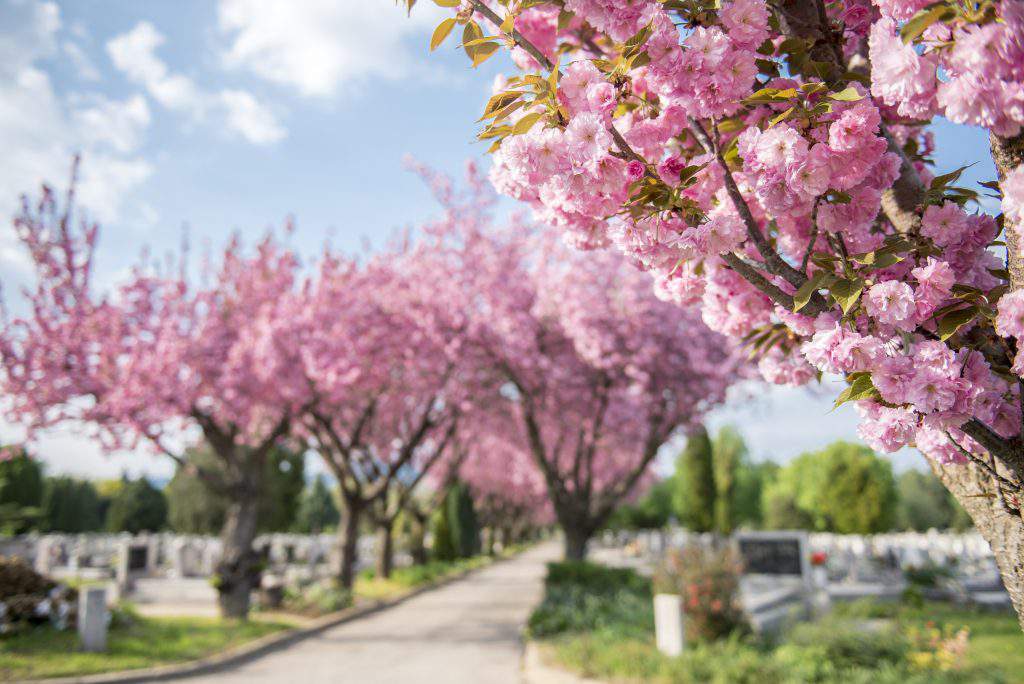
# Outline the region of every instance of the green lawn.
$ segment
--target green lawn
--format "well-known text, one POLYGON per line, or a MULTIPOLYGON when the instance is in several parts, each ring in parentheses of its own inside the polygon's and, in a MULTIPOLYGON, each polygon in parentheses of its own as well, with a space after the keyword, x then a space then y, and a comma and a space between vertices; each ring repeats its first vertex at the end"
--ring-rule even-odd
POLYGON ((1014 614, 985 612, 933 602, 920 606, 863 603, 836 607, 834 614, 817 623, 803 623, 774 643, 749 634, 709 643, 693 642, 681 658, 668 658, 655 649, 650 582, 629 571, 613 570, 590 564, 550 564, 543 602, 530 617, 529 630, 549 659, 567 669, 593 677, 616 682, 743 684, 798 684, 811 681, 822 684, 878 684, 954 682, 1024 684, 1024 639, 1014 614), (921 638, 930 628, 947 624, 953 632, 965 627, 971 631, 965 656, 946 650, 945 659, 953 667, 939 667, 934 658, 936 651, 921 638))
POLYGON ((923 625, 928 622, 968 627, 970 631, 970 646, 965 661, 969 667, 1003 673, 1009 682, 1024 682, 1024 637, 1015 614, 1011 612, 995 612, 971 610, 938 603, 930 603, 921 608, 900 607, 896 615, 902 622, 923 625))
POLYGON ((274 632, 288 629, 289 625, 277 622, 251 621, 224 621, 213 618, 145 618, 129 614, 116 620, 109 634, 108 653, 98 654, 80 652, 77 634, 73 630, 60 632, 44 628, 0 638, 0 681, 20 681, 25 679, 80 675, 149 667, 193 660, 219 652, 274 632))
POLYGON ((390 578, 377 578, 371 569, 357 576, 353 594, 358 598, 373 600, 381 600, 395 597, 405 592, 431 582, 438 581, 461 572, 481 567, 492 562, 494 557, 484 556, 449 561, 432 561, 425 564, 397 568, 393 570, 390 578))

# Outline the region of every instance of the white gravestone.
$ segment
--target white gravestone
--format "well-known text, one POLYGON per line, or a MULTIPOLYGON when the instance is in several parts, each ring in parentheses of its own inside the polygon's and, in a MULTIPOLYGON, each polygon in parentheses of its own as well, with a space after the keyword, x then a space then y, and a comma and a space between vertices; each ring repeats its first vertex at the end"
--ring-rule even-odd
POLYGON ((90 652, 106 652, 107 640, 108 618, 106 600, 106 589, 102 587, 84 587, 79 591, 77 629, 83 650, 90 652))
POLYGON ((654 608, 656 643, 658 650, 666 655, 673 657, 681 655, 685 646, 684 617, 681 596, 674 594, 655 594, 654 599, 654 608))

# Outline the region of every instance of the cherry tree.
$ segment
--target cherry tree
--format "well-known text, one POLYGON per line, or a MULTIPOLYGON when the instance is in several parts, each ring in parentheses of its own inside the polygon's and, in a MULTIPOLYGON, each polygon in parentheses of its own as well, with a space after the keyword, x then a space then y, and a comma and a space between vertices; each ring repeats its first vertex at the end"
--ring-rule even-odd
POLYGON ((489 553, 496 542, 505 547, 521 539, 528 530, 550 525, 554 519, 544 480, 532 461, 529 450, 522 448, 521 432, 515 416, 506 411, 479 412, 472 420, 464 420, 460 432, 470 446, 465 451, 466 457, 456 464, 458 478, 467 484, 474 499, 478 519, 487 532, 485 548, 489 553))
POLYGON ((93 259, 99 227, 75 220, 72 191, 63 203, 45 187, 37 204, 25 203, 13 225, 35 268, 35 288, 26 292, 29 313, 6 321, 0 339, 3 390, 9 419, 26 425, 31 436, 59 423, 72 422, 88 425, 106 449, 132 449, 144 441, 197 475, 229 503, 221 536, 223 551, 215 572, 221 613, 226 617, 244 617, 248 612, 250 591, 259 579, 259 559, 253 548, 263 464, 271 448, 288 433, 292 417, 306 399, 293 345, 288 339, 288 312, 281 306, 292 287, 297 263, 294 256, 268 238, 250 255, 237 240, 228 245, 208 287, 193 288, 182 273, 159 275, 138 267, 121 287, 106 295, 93 288, 93 259), (214 470, 187 461, 177 445, 198 431, 209 444, 220 465, 214 470))
POLYGON ((856 401, 864 440, 888 451, 916 444, 992 546, 1018 615, 1024 616, 1024 526, 1020 503, 1024 448, 1021 432, 1024 317, 1024 134, 1024 5, 1018 0, 963 2, 920 0, 730 0, 720 3, 667 0, 549 0, 545 2, 435 1, 456 13, 436 28, 432 48, 460 26, 464 50, 476 65, 507 45, 519 73, 498 82, 484 112, 482 138, 493 142, 492 182, 503 192, 526 203, 580 248, 613 245, 655 276, 658 295, 682 303, 699 302, 712 329, 753 342, 768 382, 802 385, 823 372, 840 375, 849 383, 836 402, 856 401), (935 169, 932 121, 937 117, 990 132, 989 150, 998 177, 983 184, 1002 204, 998 217, 977 211, 978 191, 956 185, 962 169, 935 169))
POLYGON ((681 307, 654 297, 649 276, 636 270, 622 256, 609 252, 584 258, 516 216, 502 230, 492 225, 488 215, 493 198, 470 166, 468 193, 456 194, 442 175, 431 179, 449 220, 433 232, 435 243, 428 241, 417 263, 428 272, 451 274, 441 292, 451 307, 466 314, 467 359, 492 376, 490 386, 498 388, 489 410, 514 415, 515 430, 504 435, 529 457, 545 485, 555 515, 565 534, 567 558, 583 558, 588 540, 620 502, 630 495, 665 442, 698 422, 706 411, 723 401, 729 384, 739 377, 742 355, 721 335, 708 330, 694 307, 681 307))
POLYGON ((402 244, 362 265, 328 253, 323 256, 314 277, 310 278, 292 303, 301 358, 301 372, 311 397, 303 416, 303 432, 339 482, 343 509, 339 526, 336 579, 343 587, 353 586, 360 522, 368 516, 380 529, 378 570, 389 575, 392 561, 392 533, 397 515, 420 480, 443 455, 454 434, 461 405, 457 343, 441 315, 445 312, 422 291, 424 285, 406 276, 403 265, 409 261, 408 244, 402 244))

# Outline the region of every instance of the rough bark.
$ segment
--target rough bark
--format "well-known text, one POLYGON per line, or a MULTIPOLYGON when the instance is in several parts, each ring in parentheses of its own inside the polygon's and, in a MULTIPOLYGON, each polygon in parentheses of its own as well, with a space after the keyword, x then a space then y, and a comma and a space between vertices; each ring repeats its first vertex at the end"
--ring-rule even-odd
POLYGON ((1024 538, 1024 523, 1019 512, 1014 512, 1015 501, 1007 494, 1001 496, 991 475, 972 464, 962 464, 940 465, 932 462, 932 468, 943 483, 956 498, 972 518, 978 531, 991 546, 1005 586, 1009 594, 1023 630, 1024 628, 1024 538), (1004 507, 1004 499, 1008 500, 1004 507))
MULTIPOLYGON (((999 180, 1002 181, 1009 172, 1024 164, 1024 132, 1013 138, 1004 138, 994 135, 990 135, 990 145, 993 160, 996 166, 999 180)), ((1024 287, 1024 260, 1021 255, 1020 248, 1024 226, 1014 226, 1006 225, 1005 235, 1008 249, 1008 267, 1013 288, 1018 289, 1024 287)))
POLYGON ((339 586, 346 589, 353 589, 358 550, 359 523, 363 512, 359 502, 348 500, 343 502, 337 535, 337 549, 334 572, 335 579, 339 586))
POLYGON ((258 554, 253 550, 253 542, 256 536, 258 511, 258 496, 240 496, 229 504, 221 534, 222 555, 217 565, 217 586, 219 607, 222 617, 244 619, 248 617, 251 591, 258 585, 260 570, 258 554))
POLYGON ((390 578, 394 564, 394 548, 393 521, 387 521, 382 523, 378 526, 377 545, 377 554, 375 570, 377 577, 384 578, 390 578))

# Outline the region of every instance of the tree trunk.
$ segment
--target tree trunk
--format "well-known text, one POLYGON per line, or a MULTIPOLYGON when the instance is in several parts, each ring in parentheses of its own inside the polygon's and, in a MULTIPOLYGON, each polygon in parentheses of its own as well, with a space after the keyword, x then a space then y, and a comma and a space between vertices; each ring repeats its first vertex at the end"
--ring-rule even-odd
POLYGON ((409 532, 409 550, 413 565, 423 565, 427 563, 428 557, 425 539, 426 535, 427 517, 421 516, 417 513, 410 513, 409 518, 410 531, 409 532))
POLYGON ((1017 613, 1019 622, 1024 630, 1024 545, 1024 522, 1019 511, 1012 512, 1020 503, 1008 493, 1001 497, 991 476, 979 467, 969 464, 940 465, 929 460, 933 470, 972 518, 978 531, 986 540, 992 548, 1002 579, 1017 613), (1002 503, 1005 498, 1007 507, 1002 503))
POLYGON ((336 581, 340 587, 347 589, 353 589, 358 551, 359 524, 362 514, 362 506, 357 502, 349 500, 343 502, 337 535, 337 548, 336 565, 334 572, 336 581))
MULTIPOLYGON (((1019 509, 1023 503, 1016 497, 1003 496, 1009 503, 1009 507, 1018 509, 1016 514, 1006 510, 991 476, 978 472, 978 466, 945 466, 944 471, 960 470, 969 472, 972 478, 958 472, 957 476, 941 474, 943 481, 970 514, 978 530, 992 547, 1005 586, 1009 593, 1020 624, 1024 630, 1024 523, 1019 509), (981 492, 988 496, 976 496, 981 492)), ((990 148, 999 181, 1003 182, 1008 174, 1024 164, 1024 131, 1012 138, 1004 138, 990 134, 990 148)), ((1007 245, 1007 265, 1013 290, 1024 289, 1024 259, 1021 248, 1024 241, 1024 223, 1007 221, 1004 227, 1004 235, 1007 245)), ((1012 482, 1020 482, 1023 474, 1004 472, 1012 482)), ((1016 345, 1024 344, 1020 339, 1016 345)))
POLYGON ((494 542, 495 532, 493 526, 489 526, 484 529, 484 553, 489 556, 494 556, 494 542))
POLYGON ((394 560, 393 537, 393 521, 387 521, 380 525, 378 529, 378 543, 376 565, 376 576, 380 578, 389 578, 392 572, 394 560))
POLYGON ((216 568, 218 599, 221 617, 246 619, 249 611, 251 591, 258 585, 260 572, 260 558, 252 547, 256 534, 258 511, 258 496, 240 496, 237 501, 230 502, 221 534, 222 554, 216 568))
POLYGON ((591 535, 582 525, 572 525, 563 523, 562 527, 564 534, 564 559, 568 561, 582 561, 586 559, 587 551, 587 546, 591 535))

